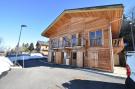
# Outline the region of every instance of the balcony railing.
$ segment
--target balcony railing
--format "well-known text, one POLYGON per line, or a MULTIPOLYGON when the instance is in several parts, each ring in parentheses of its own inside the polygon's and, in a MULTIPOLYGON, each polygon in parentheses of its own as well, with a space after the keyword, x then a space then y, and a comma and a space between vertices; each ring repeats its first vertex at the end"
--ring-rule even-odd
POLYGON ((75 38, 77 39, 72 39, 64 40, 62 41, 58 40, 54 42, 50 42, 50 48, 52 49, 65 48, 72 48, 77 46, 84 47, 86 43, 86 40, 83 38, 75 38))
POLYGON ((112 43, 113 47, 119 47, 124 45, 123 38, 119 38, 117 39, 113 39, 112 43))
POLYGON ((124 43, 123 38, 119 38, 117 39, 113 39, 112 43, 113 47, 114 54, 115 52, 116 54, 120 52, 124 49, 124 43))

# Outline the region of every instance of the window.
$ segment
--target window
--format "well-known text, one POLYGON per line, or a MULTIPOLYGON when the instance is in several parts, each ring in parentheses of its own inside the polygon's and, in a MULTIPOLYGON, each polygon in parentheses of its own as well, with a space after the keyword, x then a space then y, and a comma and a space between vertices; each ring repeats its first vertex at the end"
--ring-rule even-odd
POLYGON ((58 40, 57 39, 53 39, 51 40, 52 46, 53 48, 57 48, 58 46, 58 40))
POLYGON ((102 31, 97 31, 95 32, 91 32, 89 33, 90 37, 89 35, 90 39, 90 46, 93 46, 91 47, 96 46, 102 46, 102 31))
POLYGON ((76 34, 72 35, 72 46, 75 46, 76 44, 76 34))
POLYGON ((63 45, 66 46, 67 42, 67 37, 65 37, 67 36, 63 37, 63 45))
POLYGON ((90 32, 90 46, 95 46, 95 41, 96 39, 95 32, 90 32))
POLYGON ((68 39, 65 35, 65 37, 63 37, 63 46, 66 47, 68 46, 68 39))

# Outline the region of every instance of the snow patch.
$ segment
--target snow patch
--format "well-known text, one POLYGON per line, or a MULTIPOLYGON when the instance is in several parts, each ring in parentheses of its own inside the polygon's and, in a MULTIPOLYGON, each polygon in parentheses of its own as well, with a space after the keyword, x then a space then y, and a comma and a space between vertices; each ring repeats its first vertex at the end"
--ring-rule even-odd
POLYGON ((9 70, 10 68, 13 64, 10 60, 9 58, 2 56, 0 56, 0 75, 4 72, 9 70))

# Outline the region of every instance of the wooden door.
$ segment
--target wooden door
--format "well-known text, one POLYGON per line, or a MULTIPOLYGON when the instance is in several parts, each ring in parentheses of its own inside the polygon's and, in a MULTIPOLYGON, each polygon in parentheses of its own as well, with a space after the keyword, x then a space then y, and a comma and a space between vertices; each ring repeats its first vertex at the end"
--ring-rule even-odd
POLYGON ((51 62, 54 62, 55 64, 55 52, 51 52, 51 62))
POLYGON ((61 60, 62 56, 61 58, 61 52, 56 52, 56 64, 62 64, 62 58, 61 60))
POLYGON ((64 51, 63 63, 64 64, 66 64, 67 53, 65 52, 64 51))
POLYGON ((83 52, 77 52, 77 66, 79 67, 83 67, 83 52))
POLYGON ((88 66, 91 67, 97 68, 98 66, 98 52, 94 51, 90 52, 92 51, 89 51, 88 58, 89 62, 88 66))
POLYGON ((61 63, 64 64, 64 52, 61 52, 61 63))
POLYGON ((77 54, 77 52, 72 52, 71 58, 72 62, 72 66, 76 66, 77 54))

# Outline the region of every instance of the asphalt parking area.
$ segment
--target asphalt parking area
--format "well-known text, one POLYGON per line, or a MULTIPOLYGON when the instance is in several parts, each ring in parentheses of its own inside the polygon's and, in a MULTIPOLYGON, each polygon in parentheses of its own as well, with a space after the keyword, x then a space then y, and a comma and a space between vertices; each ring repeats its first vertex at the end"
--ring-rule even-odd
POLYGON ((0 79, 0 89, 125 89, 124 81, 126 80, 122 79, 107 76, 94 73, 80 70, 78 70, 75 68, 65 66, 50 64, 41 60, 36 60, 30 61, 25 64, 25 68, 23 69, 12 69, 12 70, 8 72, 8 74, 0 79), (31 63, 32 65, 27 66, 27 64, 31 63), (36 65, 35 63, 36 61, 36 65))

